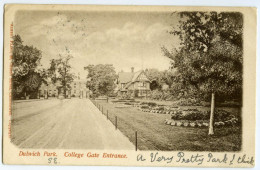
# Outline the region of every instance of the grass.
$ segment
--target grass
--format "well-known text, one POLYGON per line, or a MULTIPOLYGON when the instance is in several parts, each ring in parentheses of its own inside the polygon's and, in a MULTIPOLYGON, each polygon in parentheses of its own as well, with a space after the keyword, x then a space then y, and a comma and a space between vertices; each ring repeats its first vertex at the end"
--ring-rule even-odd
POLYGON ((137 108, 133 107, 120 108, 116 108, 117 104, 108 103, 105 101, 95 101, 99 104, 103 106, 103 110, 106 116, 107 110, 108 110, 109 119, 114 125, 115 121, 115 116, 117 116, 117 121, 118 129, 126 136, 127 136, 132 143, 135 143, 135 131, 139 132, 138 133, 138 150, 155 150, 172 151, 176 150, 191 151, 241 151, 241 139, 242 141, 241 127, 237 126, 233 127, 229 127, 215 128, 215 135, 211 136, 208 136, 208 128, 177 127, 164 124, 164 119, 169 118, 170 120, 170 115, 152 113, 139 111, 137 108))

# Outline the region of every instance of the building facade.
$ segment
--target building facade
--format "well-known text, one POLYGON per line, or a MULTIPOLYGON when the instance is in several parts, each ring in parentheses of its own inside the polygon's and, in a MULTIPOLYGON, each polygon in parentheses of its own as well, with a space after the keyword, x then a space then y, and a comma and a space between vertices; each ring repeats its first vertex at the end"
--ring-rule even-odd
MULTIPOLYGON (((88 90, 86 86, 86 82, 85 80, 75 79, 70 85, 71 88, 70 89, 66 91, 66 98, 76 97, 81 98, 89 98, 90 94, 89 88, 88 90)), ((49 85, 43 84, 42 84, 39 90, 40 96, 41 97, 59 97, 59 96, 61 93, 61 86, 59 82, 55 83, 55 84, 50 81, 47 84, 49 85)))
POLYGON ((147 95, 150 91, 150 81, 145 74, 146 73, 142 70, 135 72, 134 73, 134 68, 131 68, 131 72, 119 72, 117 83, 117 91, 119 96, 141 97, 146 97, 147 95))
POLYGON ((87 81, 78 79, 74 81, 71 84, 71 97, 77 97, 82 98, 80 97, 85 98, 89 98, 89 92, 90 94, 89 88, 88 90, 86 86, 86 82, 87 81))

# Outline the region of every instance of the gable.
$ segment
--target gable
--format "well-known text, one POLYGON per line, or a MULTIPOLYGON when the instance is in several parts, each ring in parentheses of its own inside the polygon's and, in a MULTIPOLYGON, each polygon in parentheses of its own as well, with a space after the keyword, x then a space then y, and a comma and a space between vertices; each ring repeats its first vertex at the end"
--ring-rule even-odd
POLYGON ((137 80, 142 81, 149 81, 147 77, 144 73, 143 71, 138 77, 137 80))
POLYGON ((145 74, 144 71, 138 71, 140 72, 136 72, 138 73, 133 77, 132 82, 137 81, 149 81, 150 83, 150 81, 145 74))

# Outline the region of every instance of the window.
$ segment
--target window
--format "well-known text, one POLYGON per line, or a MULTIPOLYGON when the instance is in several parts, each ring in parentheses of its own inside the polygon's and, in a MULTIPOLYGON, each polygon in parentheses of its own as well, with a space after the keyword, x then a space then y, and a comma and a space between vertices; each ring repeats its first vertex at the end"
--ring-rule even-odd
POLYGON ((143 82, 139 82, 139 87, 144 87, 145 85, 145 83, 143 82))

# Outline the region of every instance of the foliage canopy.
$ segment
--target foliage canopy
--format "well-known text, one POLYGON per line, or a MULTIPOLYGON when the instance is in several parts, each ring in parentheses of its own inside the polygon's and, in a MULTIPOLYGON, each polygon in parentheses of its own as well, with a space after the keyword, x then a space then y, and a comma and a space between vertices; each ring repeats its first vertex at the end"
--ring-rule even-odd
POLYGON ((88 81, 87 82, 87 86, 93 93, 93 94, 97 96, 102 95, 108 95, 112 93, 113 93, 114 90, 116 86, 115 87, 115 82, 118 77, 118 75, 117 75, 114 67, 110 64, 100 64, 96 65, 89 65, 83 68, 88 71, 88 75, 87 77, 88 81))

